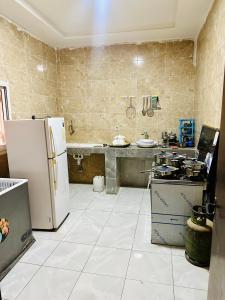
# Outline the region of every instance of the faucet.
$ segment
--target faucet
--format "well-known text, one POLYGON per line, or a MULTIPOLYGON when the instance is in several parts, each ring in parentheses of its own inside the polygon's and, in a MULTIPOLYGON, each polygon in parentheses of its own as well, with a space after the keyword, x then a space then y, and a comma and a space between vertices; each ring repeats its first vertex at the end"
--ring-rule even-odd
POLYGON ((70 135, 73 135, 75 132, 73 125, 73 121, 71 120, 69 121, 68 130, 70 135))
POLYGON ((145 131, 140 135, 143 135, 145 139, 149 139, 149 135, 147 131, 145 131))

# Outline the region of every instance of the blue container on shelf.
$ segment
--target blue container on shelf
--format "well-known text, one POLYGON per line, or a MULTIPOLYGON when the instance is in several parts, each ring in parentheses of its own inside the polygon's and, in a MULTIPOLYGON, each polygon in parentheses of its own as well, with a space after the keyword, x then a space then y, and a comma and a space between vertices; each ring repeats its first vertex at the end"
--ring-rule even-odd
POLYGON ((194 147, 195 143, 195 120, 193 119, 179 119, 179 142, 181 147, 194 147))

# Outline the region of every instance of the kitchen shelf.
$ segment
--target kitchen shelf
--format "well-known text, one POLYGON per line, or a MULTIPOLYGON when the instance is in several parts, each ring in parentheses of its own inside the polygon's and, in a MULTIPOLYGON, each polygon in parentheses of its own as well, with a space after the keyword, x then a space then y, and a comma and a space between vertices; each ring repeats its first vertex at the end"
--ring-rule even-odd
POLYGON ((195 142, 195 120, 193 119, 180 119, 179 122, 179 143, 185 147, 193 147, 195 142))

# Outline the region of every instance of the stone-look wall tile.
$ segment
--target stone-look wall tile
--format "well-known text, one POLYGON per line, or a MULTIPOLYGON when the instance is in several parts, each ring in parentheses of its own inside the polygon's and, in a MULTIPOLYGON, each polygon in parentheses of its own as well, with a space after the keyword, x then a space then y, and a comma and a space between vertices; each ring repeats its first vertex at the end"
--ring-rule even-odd
MULTIPOLYGON (((33 113, 39 117, 49 115, 55 116, 59 115, 64 116, 67 126, 72 119, 76 133, 72 137, 67 133, 68 142, 99 142, 110 143, 117 132, 116 127, 130 142, 140 138, 143 131, 147 130, 152 138, 159 139, 163 130, 172 130, 177 132, 179 117, 194 117, 194 108, 195 69, 192 64, 193 50, 193 41, 188 41, 157 43, 159 42, 144 43, 140 45, 117 45, 104 47, 56 50, 35 39, 26 33, 17 30, 17 27, 0 17, 0 80, 9 81, 11 98, 13 118, 30 118, 33 113), (143 117, 141 113, 142 109, 142 95, 159 95, 162 111, 156 111, 153 118, 143 117), (136 111, 136 116, 132 121, 126 117, 126 110, 129 105, 129 100, 122 97, 131 95, 136 97, 133 101, 136 111), (137 65, 133 64, 136 59, 143 60, 143 64, 137 65), (42 72, 37 70, 43 68, 42 72)), ((201 111, 201 106, 197 104, 195 109, 203 114, 205 110, 201 111)), ((217 56, 221 58, 223 54, 222 50, 217 56)), ((206 84, 208 78, 205 74, 204 83, 206 84)), ((210 59, 211 63, 215 63, 215 59, 210 59)), ((202 47, 204 53, 210 54, 202 47)), ((218 104, 216 108, 219 112, 220 108, 218 104)), ((201 56, 201 62, 206 60, 201 56)), ((203 92, 200 87, 198 92, 203 92)), ((221 75, 218 70, 217 75, 221 75)), ((207 99, 212 99, 212 95, 207 99)))
POLYGON ((8 81, 10 90, 11 106, 12 116, 14 119, 29 118, 34 114, 39 117, 42 117, 48 115, 57 115, 58 108, 57 99, 57 77, 56 50, 39 41, 22 31, 19 31, 16 26, 8 22, 8 21, 0 17, 0 81, 8 81))
POLYGON ((224 17, 225 13, 225 2, 222 0, 215 0, 214 4, 202 29, 199 35, 197 43, 197 54, 196 77, 195 111, 197 127, 197 137, 199 136, 202 124, 204 124, 215 127, 220 127, 221 110, 222 100, 223 83, 225 60, 225 42, 224 38, 225 34, 225 21, 224 17))
POLYGON ((74 49, 76 50, 64 49, 57 51, 58 67, 58 95, 59 111, 65 118, 68 124, 69 120, 73 121, 76 132, 72 137, 67 133, 68 140, 72 142, 96 142, 111 143, 113 138, 117 134, 116 127, 120 133, 126 136, 129 141, 134 141, 141 137, 142 131, 147 130, 152 138, 160 139, 162 130, 171 130, 178 132, 179 118, 194 117, 195 69, 192 62, 194 45, 192 41, 180 41, 178 42, 166 42, 162 43, 154 42, 137 45, 118 45, 103 47, 74 49), (156 111, 153 118, 143 117, 141 112, 143 107, 142 95, 159 95, 162 111, 156 111), (135 96, 133 103, 136 109, 136 117, 131 120, 126 117, 126 110, 129 105, 129 100, 122 98, 126 96, 135 96), (133 64, 136 58, 144 61, 138 65, 133 64))

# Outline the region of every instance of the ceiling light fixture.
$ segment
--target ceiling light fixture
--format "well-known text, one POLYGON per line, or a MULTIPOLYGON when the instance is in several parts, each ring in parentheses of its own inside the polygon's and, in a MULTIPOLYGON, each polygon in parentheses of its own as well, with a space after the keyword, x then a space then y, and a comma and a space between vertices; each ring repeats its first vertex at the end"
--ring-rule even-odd
POLYGON ((144 60, 143 57, 139 56, 137 56, 133 58, 133 63, 138 66, 140 66, 144 64, 144 60))

